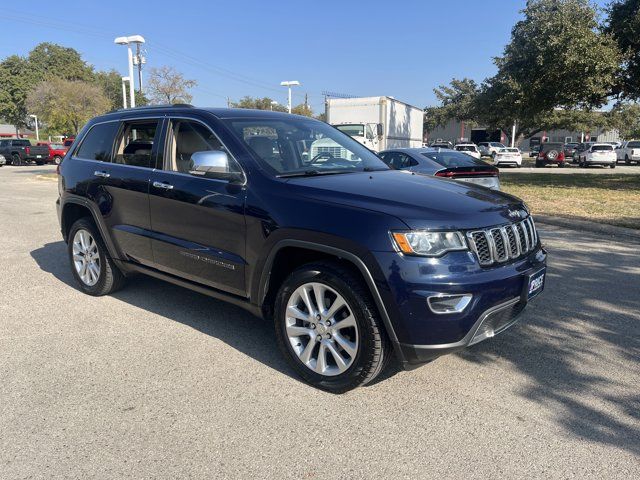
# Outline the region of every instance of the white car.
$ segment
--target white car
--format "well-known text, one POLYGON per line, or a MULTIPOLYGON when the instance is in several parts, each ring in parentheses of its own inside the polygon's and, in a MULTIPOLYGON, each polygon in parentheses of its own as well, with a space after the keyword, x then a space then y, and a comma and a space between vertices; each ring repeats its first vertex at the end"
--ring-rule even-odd
POLYGON ((616 149, 617 161, 623 161, 627 164, 630 164, 632 162, 640 163, 640 140, 633 140, 624 142, 620 148, 616 149))
POLYGON ((0 155, 0 167, 6 164, 6 158, 2 155, 0 155))
POLYGON ((481 155, 476 145, 471 143, 467 143, 463 144, 459 144, 455 145, 454 150, 459 151, 471 156, 477 159, 481 159, 481 155))
POLYGON ((478 148, 482 156, 489 156, 493 157, 497 152, 497 151, 507 147, 503 144, 498 142, 478 142, 478 148))
POLYGON ((499 149, 493 158, 493 165, 497 166, 504 165, 511 165, 521 167, 522 163, 522 155, 519 149, 517 148, 506 147, 506 148, 499 149))
POLYGON ((616 153, 613 145, 602 143, 596 143, 580 156, 580 167, 585 167, 591 165, 597 165, 608 166, 611 168, 615 168, 617 161, 616 153))

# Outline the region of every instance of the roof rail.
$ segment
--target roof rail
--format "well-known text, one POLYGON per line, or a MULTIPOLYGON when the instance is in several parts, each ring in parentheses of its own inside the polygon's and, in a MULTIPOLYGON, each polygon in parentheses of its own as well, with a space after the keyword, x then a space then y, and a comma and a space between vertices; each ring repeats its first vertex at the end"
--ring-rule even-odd
POLYGON ((147 110, 163 108, 195 108, 192 104, 178 103, 176 104, 164 104, 148 105, 130 108, 121 108, 113 110, 113 112, 134 111, 143 110, 147 110))

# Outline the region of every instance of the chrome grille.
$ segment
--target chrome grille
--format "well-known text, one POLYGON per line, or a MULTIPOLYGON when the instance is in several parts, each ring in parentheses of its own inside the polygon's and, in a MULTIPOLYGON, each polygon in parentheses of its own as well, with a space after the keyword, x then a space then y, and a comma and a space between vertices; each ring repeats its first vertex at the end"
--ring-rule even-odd
POLYGON ((534 250, 538 243, 538 236, 532 218, 529 217, 520 222, 476 231, 467 232, 467 236, 471 249, 477 255, 480 265, 487 266, 518 258, 534 250))

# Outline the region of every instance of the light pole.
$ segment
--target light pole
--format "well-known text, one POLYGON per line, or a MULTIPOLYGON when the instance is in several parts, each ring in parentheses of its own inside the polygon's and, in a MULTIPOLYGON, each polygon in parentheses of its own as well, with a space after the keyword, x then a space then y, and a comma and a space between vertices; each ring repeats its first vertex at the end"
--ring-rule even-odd
POLYGON ((291 87, 294 86, 299 86, 301 85, 299 81, 284 81, 279 84, 282 86, 288 87, 288 113, 291 113, 292 106, 291 103, 291 87))
POLYGON ((271 101, 270 104, 270 110, 274 111, 273 110, 274 106, 278 105, 278 102, 274 101, 271 101))
POLYGON ((39 141, 39 134, 38 121, 38 117, 35 115, 29 115, 29 117, 34 118, 35 123, 36 137, 37 141, 39 141))
POLYGON ((121 77, 122 81, 122 86, 123 104, 123 108, 127 109, 127 99, 126 86, 126 82, 130 82, 130 78, 128 77, 121 77))
POLYGON ((134 43, 136 44, 145 43, 144 38, 140 35, 133 35, 131 36, 127 36, 119 37, 115 38, 114 43, 120 45, 126 45, 128 52, 128 68, 130 88, 129 90, 130 96, 130 107, 133 108, 135 107, 135 100, 133 66, 133 53, 131 48, 131 44, 134 43))

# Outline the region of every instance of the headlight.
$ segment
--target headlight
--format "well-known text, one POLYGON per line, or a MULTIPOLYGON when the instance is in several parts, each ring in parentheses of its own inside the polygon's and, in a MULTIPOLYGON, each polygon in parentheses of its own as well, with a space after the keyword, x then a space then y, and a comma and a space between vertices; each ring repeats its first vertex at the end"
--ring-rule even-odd
POLYGON ((392 237, 398 250, 403 253, 411 255, 430 256, 438 256, 450 251, 463 250, 467 250, 467 245, 463 235, 458 231, 446 232, 410 231, 412 232, 393 232, 392 237))

